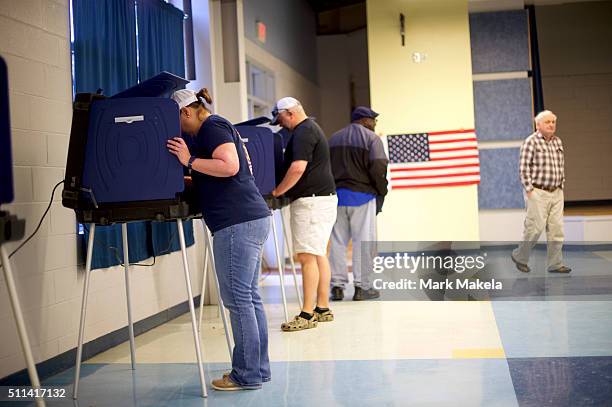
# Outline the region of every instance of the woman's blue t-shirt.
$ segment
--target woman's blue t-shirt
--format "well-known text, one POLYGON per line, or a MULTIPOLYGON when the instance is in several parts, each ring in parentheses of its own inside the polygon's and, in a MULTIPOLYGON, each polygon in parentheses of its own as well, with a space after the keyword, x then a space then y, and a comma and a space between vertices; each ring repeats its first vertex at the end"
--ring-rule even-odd
POLYGON ((211 115, 203 123, 191 146, 191 154, 198 158, 211 159, 213 151, 222 144, 231 142, 235 144, 238 155, 240 166, 238 173, 230 177, 216 177, 192 171, 192 177, 204 219, 208 227, 213 233, 224 228, 237 224, 269 216, 270 211, 256 186, 250 167, 250 162, 247 151, 236 129, 225 119, 216 115, 211 115))

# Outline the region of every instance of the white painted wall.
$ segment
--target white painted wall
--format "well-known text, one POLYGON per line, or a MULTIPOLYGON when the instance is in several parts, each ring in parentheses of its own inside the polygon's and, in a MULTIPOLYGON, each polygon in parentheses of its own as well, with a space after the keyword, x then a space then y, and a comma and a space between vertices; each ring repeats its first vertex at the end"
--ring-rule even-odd
POLYGON ((512 241, 516 242, 522 239, 523 226, 525 213, 523 209, 497 209, 493 210, 479 210, 479 225, 480 239, 485 242, 512 241))
MULTIPOLYGON (((72 117, 68 0, 0 1, 0 53, 8 63, 15 188, 15 202, 3 208, 26 219, 28 236, 33 230, 49 201, 53 185, 63 179, 72 117)), ((76 347, 83 279, 82 260, 79 254, 74 211, 61 207, 61 186, 50 211, 37 235, 11 260, 36 363, 45 360, 76 347)), ((131 271, 134 316, 137 321, 185 301, 187 297, 182 271, 180 252, 158 258, 154 268, 134 267, 131 271)), ((123 327, 127 322, 123 268, 113 268, 94 271, 91 280, 86 329, 86 342, 123 327)), ((0 276, 0 378, 25 368, 4 279, 0 276)), ((200 275, 203 265, 201 227, 196 223, 196 245, 188 249, 194 296, 200 291, 200 275)), ((10 251, 17 247, 14 243, 7 245, 10 251)))
POLYGON ((192 1, 192 8, 193 29, 194 43, 194 54, 196 73, 196 79, 189 84, 187 88, 198 90, 204 87, 208 88, 214 96, 215 91, 213 79, 215 72, 213 61, 211 57, 211 34, 210 30, 211 26, 210 17, 210 1, 192 1))
MULTIPOLYGON (((233 123, 244 121, 248 118, 246 75, 246 64, 244 55, 244 38, 243 9, 241 0, 237 0, 236 12, 238 35, 238 49, 240 73, 240 82, 224 82, 224 70, 221 16, 221 0, 211 0, 209 10, 210 52, 209 57, 212 68, 211 75, 213 83, 213 112, 221 115, 233 123)), ((199 62, 205 62, 206 55, 203 51, 199 56, 199 62)), ((194 27, 194 30, 206 29, 205 27, 194 27)))
POLYGON ((246 59, 255 63, 259 66, 274 74, 276 99, 290 95, 299 100, 303 105, 308 115, 319 118, 321 113, 321 108, 319 98, 319 86, 299 73, 283 61, 274 56, 251 40, 245 39, 245 47, 246 59))

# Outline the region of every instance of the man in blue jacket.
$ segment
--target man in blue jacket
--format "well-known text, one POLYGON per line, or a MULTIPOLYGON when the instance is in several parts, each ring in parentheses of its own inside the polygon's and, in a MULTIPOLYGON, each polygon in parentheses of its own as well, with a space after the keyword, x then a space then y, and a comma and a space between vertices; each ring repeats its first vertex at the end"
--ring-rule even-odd
POLYGON ((387 171, 388 161, 381 139, 374 132, 378 114, 369 108, 360 106, 353 111, 351 117, 352 123, 332 135, 329 142, 332 167, 338 198, 337 218, 332 232, 330 248, 331 284, 331 299, 336 302, 344 298, 344 290, 348 282, 346 255, 347 245, 352 239, 352 267, 355 290, 353 300, 357 301, 378 298, 381 294, 372 287, 372 261, 375 245, 360 242, 376 242, 376 215, 381 210, 384 197, 387 193, 387 171))

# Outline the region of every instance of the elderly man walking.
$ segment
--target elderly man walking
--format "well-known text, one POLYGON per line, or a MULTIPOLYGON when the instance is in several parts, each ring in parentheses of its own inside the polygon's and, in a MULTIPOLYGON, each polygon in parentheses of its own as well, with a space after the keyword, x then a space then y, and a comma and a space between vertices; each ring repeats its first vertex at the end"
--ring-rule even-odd
POLYGON ((520 178, 526 194, 526 216, 524 224, 523 240, 517 249, 513 251, 511 257, 518 270, 522 272, 531 272, 528 264, 530 253, 537 242, 542 232, 546 229, 547 237, 547 268, 550 273, 568 273, 572 270, 563 263, 562 252, 562 247, 564 239, 563 220, 564 198, 563 190, 565 178, 564 171, 564 152, 561 139, 555 135, 557 118, 551 111, 544 110, 535 117, 536 132, 525 139, 520 151, 520 178))

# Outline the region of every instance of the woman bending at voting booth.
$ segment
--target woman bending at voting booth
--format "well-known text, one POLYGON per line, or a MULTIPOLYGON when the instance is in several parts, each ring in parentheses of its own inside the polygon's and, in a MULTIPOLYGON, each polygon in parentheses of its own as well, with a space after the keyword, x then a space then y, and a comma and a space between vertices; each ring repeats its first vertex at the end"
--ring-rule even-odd
POLYGON ((217 390, 257 389, 272 378, 268 354, 268 340, 267 323, 262 301, 258 291, 258 281, 264 243, 268 236, 270 224, 270 211, 258 190, 251 172, 249 157, 237 131, 227 120, 210 112, 204 103, 212 104, 212 99, 205 88, 196 93, 186 89, 175 92, 171 97, 179 104, 181 131, 193 137, 190 150, 184 140, 178 136, 168 141, 167 146, 183 165, 191 169, 193 182, 206 225, 212 231, 214 256, 222 300, 229 311, 235 342, 232 371, 221 378, 212 381, 212 387, 217 390))

